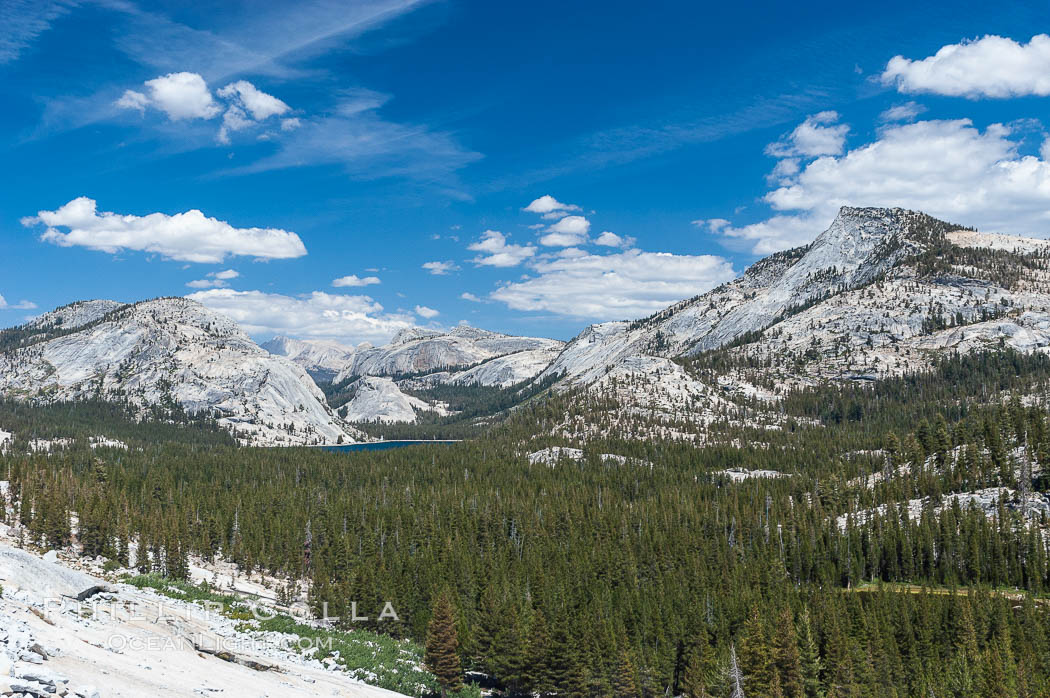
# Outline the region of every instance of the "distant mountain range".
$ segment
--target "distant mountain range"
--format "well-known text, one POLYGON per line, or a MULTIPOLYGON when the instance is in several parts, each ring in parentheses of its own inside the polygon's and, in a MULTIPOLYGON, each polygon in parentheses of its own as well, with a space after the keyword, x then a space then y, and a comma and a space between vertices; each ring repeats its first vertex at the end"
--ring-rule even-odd
POLYGON ((285 337, 276 337, 261 346, 272 353, 287 357, 323 380, 326 375, 336 383, 363 376, 396 376, 442 374, 437 380, 444 382, 475 382, 485 385, 509 385, 533 377, 547 367, 565 343, 551 339, 512 336, 465 326, 458 326, 447 332, 413 328, 402 330, 386 345, 376 347, 368 343, 350 347, 327 341, 290 339, 285 337), (514 354, 515 360, 503 361, 483 371, 476 370, 481 364, 514 354))
POLYGON ((624 407, 649 409, 672 418, 714 410, 730 395, 742 395, 773 403, 787 389, 826 380, 869 380, 924 369, 942 352, 1007 347, 1034 352, 1050 345, 1050 243, 1038 239, 978 233, 916 212, 899 209, 844 207, 828 229, 807 246, 774 254, 754 264, 738 279, 643 319, 593 324, 568 343, 550 339, 511 336, 468 327, 441 332, 416 328, 402 331, 388 345, 347 347, 334 342, 277 337, 259 347, 229 319, 187 299, 160 299, 127 305, 107 300, 82 301, 54 310, 22 326, 0 332, 0 394, 39 401, 93 396, 149 404, 170 399, 190 412, 208 411, 246 443, 277 444, 332 443, 364 438, 351 422, 412 422, 423 412, 448 413, 445 405, 410 394, 436 386, 509 388, 542 381, 560 390, 581 389, 615 396, 624 407), (314 381, 340 386, 349 398, 335 411, 314 381), (724 356, 718 374, 696 370, 696 364, 713 351, 724 356))
POLYGON ((445 407, 435 402, 428 403, 401 391, 402 387, 418 389, 441 384, 464 386, 474 385, 506 388, 534 378, 552 363, 564 346, 564 342, 551 339, 512 336, 459 325, 447 332, 411 328, 400 331, 389 344, 377 347, 366 343, 353 347, 340 347, 329 342, 301 341, 278 337, 262 346, 294 361, 315 377, 331 376, 332 383, 345 385, 352 398, 339 408, 339 414, 351 422, 414 422, 420 412, 433 411, 441 415, 447 414, 445 407), (338 354, 341 364, 332 376, 334 364, 328 362, 338 354))

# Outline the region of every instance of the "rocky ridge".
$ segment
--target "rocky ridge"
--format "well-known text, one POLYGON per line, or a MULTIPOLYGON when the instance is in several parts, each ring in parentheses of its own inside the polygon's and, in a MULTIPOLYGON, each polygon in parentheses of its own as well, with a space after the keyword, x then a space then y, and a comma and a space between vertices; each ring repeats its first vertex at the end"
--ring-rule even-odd
POLYGON ((350 385, 350 390, 354 392, 354 398, 338 409, 338 413, 346 420, 352 422, 378 422, 383 423, 416 421, 419 413, 431 411, 441 415, 449 414, 444 406, 437 403, 430 403, 403 393, 392 379, 384 377, 364 376, 350 385))
POLYGON ((165 298, 128 305, 114 304, 110 301, 93 301, 65 306, 9 333, 19 344, 0 353, 0 394, 10 398, 46 401, 94 398, 125 400, 139 406, 176 404, 191 414, 207 412, 244 442, 257 445, 296 445, 334 443, 361 437, 330 410, 321 391, 300 366, 262 350, 230 319, 186 298, 165 298))
POLYGON ((378 347, 362 346, 355 350, 352 357, 337 374, 334 381, 339 382, 366 375, 394 377, 442 372, 447 372, 450 376, 484 361, 528 351, 555 351, 561 348, 562 342, 550 339, 512 336, 465 326, 458 326, 446 332, 441 332, 416 328, 402 330, 386 345, 378 347))
POLYGON ((243 697, 265 695, 375 697, 402 695, 366 684, 334 662, 318 660, 296 636, 246 630, 243 624, 201 605, 164 596, 123 583, 109 583, 71 567, 80 563, 51 551, 42 557, 13 547, 6 530, 0 548, 0 695, 33 697, 104 698, 108 696, 159 696, 216 695, 243 697))
MULTIPOLYGON (((785 390, 826 380, 869 380, 924 369, 945 352, 1009 347, 1023 351, 1041 351, 1050 346, 1050 243, 1029 238, 983 234, 904 209, 844 207, 829 228, 810 245, 778 253, 756 263, 735 280, 641 320, 602 323, 588 327, 570 342, 539 378, 557 378, 559 389, 583 389, 615 397, 627 412, 642 409, 673 421, 703 422, 714 410, 725 415, 727 399, 744 398, 774 403, 785 390), (717 372, 697 370, 712 351, 727 356, 717 372)), ((776 425, 775 415, 756 420, 753 412, 747 423, 776 425)))

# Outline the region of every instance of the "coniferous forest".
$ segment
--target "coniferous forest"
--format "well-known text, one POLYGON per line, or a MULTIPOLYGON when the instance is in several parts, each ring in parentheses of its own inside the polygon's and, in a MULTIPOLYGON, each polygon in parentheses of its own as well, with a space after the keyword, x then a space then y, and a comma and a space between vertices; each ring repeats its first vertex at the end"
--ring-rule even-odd
MULTIPOLYGON (((9 502, 31 545, 68 546, 150 573, 185 579, 191 556, 232 558, 242 569, 310 583, 309 604, 349 623, 352 601, 372 619, 353 625, 425 643, 428 667, 450 691, 474 680, 506 696, 1050 696, 1050 577, 1046 467, 1050 461, 1046 405, 1050 361, 1040 355, 991 352, 941 360, 932 372, 871 383, 842 383, 796 391, 783 400, 784 428, 756 430, 730 420, 710 424, 708 443, 632 439, 617 433, 585 444, 583 458, 531 463, 526 454, 562 443, 551 427, 572 412, 600 425, 609 404, 599 396, 542 393, 476 437, 458 444, 344 454, 311 448, 239 448, 209 421, 168 413, 131 417, 123 407, 90 402, 45 406, 0 404, 0 423, 15 432, 13 446, 1 457, 9 502), (69 448, 32 452, 29 439, 76 436, 69 448), (127 444, 127 448, 88 447, 89 426, 127 444), (391 602, 401 620, 377 619, 385 602, 391 602), (732 477, 731 473, 762 470, 768 476, 732 477)), ((690 370, 712 370, 712 356, 690 370)))

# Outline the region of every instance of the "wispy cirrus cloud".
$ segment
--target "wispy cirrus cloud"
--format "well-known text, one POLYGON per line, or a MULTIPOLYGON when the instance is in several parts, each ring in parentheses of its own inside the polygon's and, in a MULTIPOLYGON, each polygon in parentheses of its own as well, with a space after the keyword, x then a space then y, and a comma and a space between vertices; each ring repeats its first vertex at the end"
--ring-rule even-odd
POLYGON ((339 167, 352 177, 368 179, 400 177, 426 181, 449 181, 457 170, 482 158, 481 154, 463 148, 450 133, 434 130, 425 125, 394 122, 383 117, 378 110, 388 99, 387 95, 365 90, 349 91, 328 113, 298 118, 298 127, 276 140, 276 151, 248 165, 228 170, 225 174, 245 174, 305 166, 331 165, 339 167))
POLYGON ((33 44, 36 38, 48 30, 55 21, 65 15, 78 4, 76 0, 5 0, 0 6, 0 25, 4 29, 0 33, 0 65, 17 60, 24 50, 33 44))
POLYGON ((252 12, 238 14, 237 21, 209 29, 196 28, 176 21, 161 12, 147 10, 128 0, 98 0, 102 5, 116 12, 121 31, 113 32, 116 47, 138 63, 165 72, 190 71, 198 73, 210 82, 217 82, 248 73, 284 78, 300 77, 307 72, 298 66, 305 60, 330 47, 330 42, 355 38, 425 4, 429 0, 362 0, 352 3, 318 0, 290 4, 268 3, 255 5, 252 12))
POLYGON ((805 92, 756 98, 750 104, 718 114, 697 119, 681 115, 680 119, 670 121, 664 113, 659 118, 646 122, 603 129, 565 142, 551 145, 555 164, 525 170, 510 176, 491 180, 489 188, 496 190, 526 186, 579 172, 619 166, 670 152, 689 145, 712 142, 754 130, 789 123, 826 98, 823 92, 805 92))
POLYGON ((169 123, 150 135, 181 141, 177 146, 166 142, 166 149, 188 150, 231 141, 235 133, 277 117, 285 117, 256 136, 273 144, 271 151, 252 162, 219 174, 239 175, 304 166, 335 165, 354 178, 404 177, 440 184, 451 196, 464 196, 452 173, 482 156, 459 145, 454 135, 417 123, 394 121, 378 113, 389 97, 359 87, 326 94, 331 106, 313 112, 289 115, 287 104, 277 96, 263 92, 241 75, 267 76, 271 81, 311 79, 324 73, 309 67, 312 58, 425 4, 430 0, 364 0, 350 4, 326 0, 284 5, 277 3, 264 4, 230 22, 205 29, 187 26, 160 12, 146 9, 128 0, 94 0, 114 13, 113 40, 117 48, 146 68, 162 73, 144 88, 125 85, 104 87, 94 94, 50 98, 34 137, 118 118, 127 109, 145 112, 155 106, 172 118, 187 122, 182 130, 169 123), (188 121, 216 118, 221 112, 223 122, 213 138, 188 121), (171 86, 173 75, 184 81, 174 93, 161 91, 171 86), (215 93, 200 86, 225 85, 215 93), (209 98, 221 102, 219 112, 209 98))
POLYGON ((379 111, 390 99, 389 95, 363 89, 344 90, 332 108, 320 114, 307 114, 281 119, 279 129, 274 118, 289 115, 290 107, 282 100, 261 90, 247 80, 239 80, 213 92, 201 75, 181 71, 146 81, 146 91, 127 90, 113 105, 122 110, 133 110, 143 115, 150 108, 165 114, 168 121, 153 124, 158 135, 188 139, 194 147, 204 147, 211 141, 228 145, 234 133, 251 129, 273 143, 270 152, 243 166, 220 171, 219 176, 240 175, 308 166, 338 166, 352 177, 366 179, 401 177, 429 182, 441 182, 456 189, 455 171, 481 158, 480 154, 463 148, 450 133, 434 130, 423 124, 398 123, 385 118, 379 111), (193 123, 208 123, 222 114, 221 125, 213 139, 205 135, 193 123))
MULTIPOLYGON (((268 3, 255 5, 250 13, 239 13, 238 21, 211 28, 197 28, 176 21, 160 11, 145 9, 131 0, 93 0, 92 4, 112 12, 112 40, 115 47, 143 67, 143 78, 156 74, 197 73, 208 83, 221 84, 245 75, 267 76, 276 80, 303 79, 315 73, 302 65, 339 41, 349 41, 425 4, 430 0, 364 0, 350 4, 325 0, 306 1, 294 4, 268 3)), ((37 135, 74 129, 111 119, 120 111, 115 105, 128 87, 109 85, 89 94, 58 96, 47 99, 37 135)), ((4 14, 9 5, 0 5, 0 19, 4 19, 5 36, 18 51, 8 51, 11 60, 56 18, 78 4, 76 0, 31 2, 12 0, 10 15, 4 14)), ((0 63, 3 59, 4 38, 0 37, 0 63)))
POLYGON ((905 122, 912 121, 921 114, 926 111, 926 107, 914 101, 909 101, 905 103, 892 106, 881 113, 879 117, 880 121, 891 123, 896 122, 905 122))

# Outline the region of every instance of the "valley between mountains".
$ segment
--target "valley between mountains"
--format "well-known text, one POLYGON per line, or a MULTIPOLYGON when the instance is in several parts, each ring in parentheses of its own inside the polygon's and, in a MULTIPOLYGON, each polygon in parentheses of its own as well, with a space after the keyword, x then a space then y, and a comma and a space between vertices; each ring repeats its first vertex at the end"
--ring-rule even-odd
POLYGON ((350 695, 739 697, 1049 695, 1050 683, 1050 242, 987 233, 900 208, 845 208, 811 244, 767 256, 730 282, 646 317, 590 325, 568 341, 508 335, 471 327, 405 329, 381 346, 277 337, 260 345, 227 317, 185 298, 77 301, 0 332, 0 616, 0 679, 31 686, 28 695, 133 695, 145 685, 158 695, 190 695, 178 672, 202 672, 196 695, 350 695), (122 604, 167 598, 175 605, 172 623, 97 622, 76 608, 49 617, 34 574, 122 604), (222 656, 192 646, 163 654, 110 652, 103 632, 179 638, 191 630, 248 643, 222 656), (463 440, 457 443, 338 454, 319 448, 382 439, 463 440), (194 616, 202 604, 218 601, 224 611, 204 622, 194 616), (327 650, 288 648, 305 639, 330 642, 327 650), (396 621, 358 612, 396 607, 396 621), (76 635, 92 646, 78 656, 76 635), (260 605, 275 617, 252 617, 260 605))

